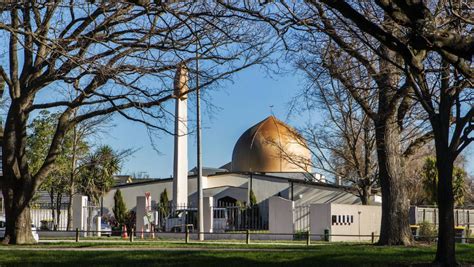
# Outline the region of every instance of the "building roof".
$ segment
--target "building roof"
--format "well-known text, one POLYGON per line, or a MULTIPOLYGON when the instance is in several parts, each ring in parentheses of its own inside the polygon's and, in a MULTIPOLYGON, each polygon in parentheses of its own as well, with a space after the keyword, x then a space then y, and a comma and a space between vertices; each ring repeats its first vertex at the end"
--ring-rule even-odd
MULTIPOLYGON (((203 167, 202 170, 202 174, 203 176, 207 176, 219 173, 224 173, 230 171, 227 169, 221 168, 203 167)), ((197 167, 195 167, 189 171, 188 174, 191 175, 197 175, 197 167)))
POLYGON ((232 164, 231 171, 236 172, 310 172, 311 155, 303 138, 294 129, 272 116, 271 116, 251 127, 243 133, 235 144, 232 156, 232 164))
MULTIPOLYGON (((295 178, 280 176, 279 175, 284 173, 274 173, 270 174, 262 173, 255 173, 233 172, 216 172, 218 173, 208 175, 208 177, 214 177, 218 178, 218 176, 231 175, 248 176, 252 175, 255 179, 261 178, 265 178, 276 179, 287 182, 292 183, 305 184, 315 186, 325 187, 347 191, 351 191, 354 189, 347 186, 332 184, 324 182, 320 182, 312 180, 306 180, 299 178, 295 178)), ((159 178, 155 178, 148 181, 141 181, 129 183, 127 184, 115 185, 114 188, 119 188, 144 185, 151 184, 168 182, 172 182, 173 178, 165 178, 161 179, 159 178)), ((196 175, 189 175, 187 179, 192 179, 196 178, 196 175)))

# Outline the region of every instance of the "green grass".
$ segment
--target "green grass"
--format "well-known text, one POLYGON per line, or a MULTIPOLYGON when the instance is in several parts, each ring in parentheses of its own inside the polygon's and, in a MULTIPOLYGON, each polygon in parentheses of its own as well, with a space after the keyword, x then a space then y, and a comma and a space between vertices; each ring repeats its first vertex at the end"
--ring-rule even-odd
MULTIPOLYGON (((47 251, 39 251, 29 250, 30 246, 20 246, 19 248, 28 250, 18 250, 16 246, 0 247, 0 266, 8 265, 27 266, 54 266, 58 265, 77 266, 273 266, 319 266, 323 265, 342 266, 377 266, 419 264, 429 264, 433 259, 436 247, 430 246, 400 247, 381 247, 359 244, 319 244, 310 246, 292 245, 239 245, 207 243, 195 243, 187 245, 174 243, 161 243, 154 242, 134 243, 131 247, 124 244, 91 243, 66 243, 39 245, 47 251), (127 251, 127 247, 131 248, 148 247, 164 248, 171 247, 205 248, 205 251, 193 251, 189 250, 177 251, 152 251, 148 250, 138 251, 127 251), (54 250, 55 247, 79 248, 84 247, 90 248, 111 247, 118 248, 119 251, 64 251, 54 250), (232 251, 230 248, 244 248, 253 249, 253 251, 232 251), (211 250, 216 248, 229 248, 228 250, 211 250)), ((462 264, 474 264, 474 245, 459 244, 457 248, 457 258, 462 264)))

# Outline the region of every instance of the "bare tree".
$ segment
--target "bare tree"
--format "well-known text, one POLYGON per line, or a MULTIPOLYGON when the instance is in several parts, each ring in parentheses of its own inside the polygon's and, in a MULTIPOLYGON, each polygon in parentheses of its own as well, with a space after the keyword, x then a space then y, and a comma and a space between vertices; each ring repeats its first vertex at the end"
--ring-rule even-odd
POLYGON ((304 61, 299 60, 298 68, 305 72, 309 81, 306 89, 294 99, 292 106, 303 106, 304 108, 297 108, 298 112, 318 112, 325 121, 315 124, 311 123, 305 126, 302 132, 313 155, 313 168, 317 169, 334 176, 336 182, 340 181, 343 185, 349 185, 355 189, 355 193, 360 199, 363 205, 369 205, 374 187, 378 182, 376 153, 375 146, 375 134, 372 122, 349 93, 337 80, 323 79, 327 83, 322 83, 321 79, 317 78, 304 61))
MULTIPOLYGON (((356 4, 343 0, 320 0, 339 17, 344 17, 347 25, 354 29, 374 38, 403 59, 403 65, 399 67, 405 72, 407 84, 412 87, 419 101, 426 112, 433 130, 436 152, 439 179, 438 183, 439 223, 437 250, 435 263, 449 266, 456 265, 454 237, 454 217, 453 213, 454 203, 452 182, 453 178, 453 165, 456 158, 474 139, 472 132, 474 128, 474 109, 472 99, 472 86, 474 79, 473 57, 474 53, 474 38, 472 33, 474 10, 472 1, 456 0, 410 1, 406 0, 378 1, 368 1, 361 4, 356 4), (385 17, 389 17, 398 31, 394 31, 381 26, 377 17, 369 16, 364 7, 368 7, 372 10, 383 13, 385 17), (429 62, 434 58, 435 65, 429 62)), ((311 1, 313 5, 319 1, 311 1)), ((365 36, 360 42, 367 40, 365 36)))
MULTIPOLYGON (((302 55, 316 67, 322 67, 328 71, 331 78, 336 79, 344 86, 374 124, 380 183, 382 194, 382 224, 379 245, 411 244, 413 240, 408 221, 409 202, 406 193, 406 187, 402 171, 405 158, 411 155, 414 151, 432 138, 432 134, 423 127, 414 127, 417 138, 408 138, 404 129, 412 107, 413 91, 409 82, 405 80, 403 69, 403 58, 389 46, 361 30, 349 21, 318 1, 307 1, 303 3, 288 1, 281 1, 275 4, 264 6, 236 5, 220 2, 226 7, 249 15, 272 26, 290 52, 302 55), (375 96, 377 103, 374 109, 367 101, 375 96), (403 145, 401 140, 412 140, 403 145), (320 53, 321 48, 325 48, 325 53, 320 53)), ((374 20, 377 27, 396 36, 403 34, 391 18, 373 9, 371 3, 360 2, 357 6, 364 16, 374 20)), ((424 118, 418 124, 424 124, 424 118)))
MULTIPOLYGON (((7 85, 10 101, 5 126, 3 145, 3 161, 4 175, 0 181, 5 201, 6 225, 5 243, 21 244, 34 242, 30 230, 30 202, 39 185, 52 169, 66 133, 82 122, 101 116, 114 113, 152 128, 169 132, 165 126, 170 116, 165 103, 173 98, 172 75, 178 64, 187 63, 192 73, 192 64, 196 57, 196 43, 199 42, 201 66, 199 75, 203 88, 229 77, 233 73, 255 64, 262 64, 266 56, 271 52, 264 27, 250 27, 247 21, 237 16, 229 16, 229 11, 213 3, 184 1, 167 4, 143 3, 139 6, 126 2, 98 1, 94 3, 81 1, 55 2, 33 1, 12 2, 2 4, 0 31, 2 38, 2 55, 8 52, 7 64, 0 66, 0 75, 7 85), (52 109, 60 112, 55 131, 45 160, 36 173, 29 172, 25 152, 28 126, 31 116, 42 109, 52 109), (71 100, 66 96, 76 96, 71 100)), ((194 92, 192 87, 187 93, 194 92)))

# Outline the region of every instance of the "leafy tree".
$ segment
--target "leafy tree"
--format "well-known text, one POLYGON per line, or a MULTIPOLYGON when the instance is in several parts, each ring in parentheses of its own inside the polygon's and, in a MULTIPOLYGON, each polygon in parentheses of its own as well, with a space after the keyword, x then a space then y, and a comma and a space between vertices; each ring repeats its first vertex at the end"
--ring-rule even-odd
POLYGON ((115 219, 119 225, 120 226, 122 226, 126 222, 128 214, 128 212, 120 189, 117 189, 117 190, 114 195, 114 204, 113 211, 115 219))
MULTIPOLYGON (((27 154, 30 170, 33 174, 37 172, 41 163, 45 158, 47 154, 48 144, 52 139, 55 129, 55 125, 54 121, 58 118, 58 113, 51 113, 45 110, 40 112, 38 116, 34 119, 29 127, 31 134, 28 139, 27 154)), ((50 206, 54 230, 55 228, 56 230, 60 222, 62 199, 63 194, 67 192, 67 181, 68 159, 66 155, 69 151, 70 146, 67 145, 67 139, 65 139, 61 148, 60 154, 57 158, 57 163, 53 169, 42 183, 39 188, 49 193, 50 201, 50 206)))
MULTIPOLYGON (((423 186, 426 196, 426 198, 429 204, 436 204, 438 200, 438 172, 436 164, 436 159, 433 157, 428 157, 425 161, 422 172, 423 186)), ((454 199, 457 206, 460 206, 464 204, 464 201, 467 194, 467 189, 466 184, 467 174, 462 168, 455 166, 453 172, 453 187, 454 199)))
MULTIPOLYGON (((75 182, 78 170, 77 165, 77 161, 83 158, 89 149, 89 145, 85 139, 90 133, 93 124, 96 129, 98 123, 89 124, 83 124, 79 125, 65 135, 53 169, 40 186, 40 190, 48 192, 50 198, 52 217, 55 227, 59 224, 60 215, 62 208, 62 199, 63 195, 68 195, 69 199, 67 216, 68 218, 67 229, 70 229, 72 218, 72 197, 75 191, 75 182)), ((42 110, 29 126, 30 134, 28 138, 27 154, 30 171, 34 174, 38 171, 48 152, 49 145, 54 135, 56 123, 59 113, 51 113, 46 110, 42 110)))
POLYGON ((159 213, 161 226, 163 226, 164 222, 164 219, 169 216, 170 210, 170 202, 168 196, 167 190, 166 187, 160 195, 159 204, 159 213))
POLYGON ((170 202, 169 201, 167 190, 166 187, 163 192, 160 194, 160 198, 159 202, 160 206, 160 213, 162 214, 163 218, 167 216, 168 216, 170 207, 169 206, 170 202))
POLYGON ((120 171, 123 156, 127 155, 130 151, 126 151, 118 153, 109 146, 105 145, 100 147, 93 153, 88 156, 83 163, 80 178, 79 191, 88 196, 91 201, 95 203, 98 203, 101 197, 111 189, 114 184, 114 180, 113 176, 120 171))

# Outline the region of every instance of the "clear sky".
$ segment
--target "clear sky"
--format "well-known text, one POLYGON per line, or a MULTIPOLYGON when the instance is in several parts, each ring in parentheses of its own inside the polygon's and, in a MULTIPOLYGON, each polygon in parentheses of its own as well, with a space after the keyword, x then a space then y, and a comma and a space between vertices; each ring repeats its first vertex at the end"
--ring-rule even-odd
MULTIPOLYGON (((212 167, 219 167, 230 161, 234 144, 244 131, 273 113, 276 117, 295 127, 302 126, 308 117, 303 116, 288 116, 289 101, 300 89, 303 84, 301 77, 293 73, 270 77, 257 67, 253 67, 234 76, 233 83, 228 82, 218 89, 212 92, 212 101, 219 109, 209 112, 203 106, 203 127, 202 136, 203 166, 212 167)), ((133 148, 140 148, 135 154, 126 160, 122 169, 122 173, 127 174, 145 172, 153 178, 167 178, 172 174, 173 158, 173 137, 164 133, 154 137, 154 142, 159 151, 155 151, 151 146, 151 142, 146 128, 142 125, 119 118, 115 118, 114 125, 100 142, 120 149, 133 148)), ((189 170, 196 165, 196 148, 195 135, 189 135, 189 170)), ((472 147, 468 153, 468 168, 471 174, 474 173, 474 155, 472 147)), ((196 107, 189 104, 188 116, 194 119, 196 114, 191 111, 196 107)), ((313 119, 318 119, 318 114, 311 114, 313 119)), ((195 101, 191 97, 188 101, 195 101)))

